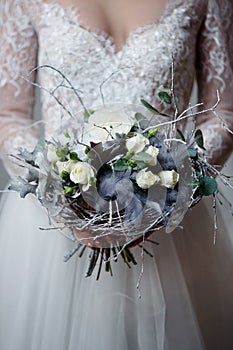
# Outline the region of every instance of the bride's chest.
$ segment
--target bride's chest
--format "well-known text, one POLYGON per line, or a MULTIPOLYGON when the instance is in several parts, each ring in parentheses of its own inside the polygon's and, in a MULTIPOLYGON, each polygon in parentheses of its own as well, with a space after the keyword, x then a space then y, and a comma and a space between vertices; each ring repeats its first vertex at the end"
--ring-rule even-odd
POLYGON ((151 65, 151 59, 159 64, 161 62, 165 63, 173 55, 177 61, 184 61, 185 57, 191 56, 195 47, 197 34, 202 21, 203 12, 200 6, 204 1, 176 1, 178 6, 168 6, 159 21, 155 23, 151 23, 141 26, 129 34, 129 35, 121 49, 117 51, 113 38, 102 32, 96 32, 82 26, 78 11, 73 8, 65 8, 55 2, 47 4, 39 1, 38 13, 32 14, 33 23, 38 35, 40 59, 47 59, 47 63, 56 64, 56 66, 73 65, 85 67, 90 69, 104 64, 113 68, 113 69, 123 65, 130 65, 142 66, 143 61, 151 65))
MULTIPOLYGON (((195 70, 195 62, 196 40, 203 18, 203 1, 189 0, 185 1, 175 0, 176 6, 168 6, 159 22, 143 25, 132 32, 121 49, 117 51, 113 38, 103 33, 94 31, 82 26, 79 14, 74 8, 65 8, 56 3, 46 5, 40 0, 33 0, 41 4, 36 12, 32 14, 33 24, 37 32, 39 44, 38 65, 49 65, 59 70, 67 77, 83 96, 87 96, 93 101, 100 102, 102 95, 107 102, 111 100, 118 101, 126 100, 132 102, 139 101, 141 97, 146 98, 152 102, 156 93, 162 86, 171 84, 171 68, 173 59, 175 71, 175 82, 178 91, 182 86, 182 91, 179 95, 181 103, 185 104, 191 87, 195 70)), ((43 85, 52 89, 64 83, 50 70, 40 70, 40 77, 43 85)), ((68 94, 67 90, 61 94, 68 94)))

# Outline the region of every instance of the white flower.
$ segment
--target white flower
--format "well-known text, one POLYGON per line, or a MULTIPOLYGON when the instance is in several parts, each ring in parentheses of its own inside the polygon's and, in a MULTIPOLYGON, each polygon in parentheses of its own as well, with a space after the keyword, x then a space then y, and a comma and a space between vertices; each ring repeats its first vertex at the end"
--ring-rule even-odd
POLYGON ((132 153, 138 153, 142 151, 143 151, 144 147, 148 144, 149 144, 149 140, 142 135, 137 133, 136 135, 130 138, 126 141, 126 146, 129 152, 132 153))
POLYGON ((160 179, 160 184, 165 187, 173 189, 178 182, 179 180, 179 175, 176 171, 172 170, 166 170, 159 172, 158 175, 160 179))
POLYGON ((92 168, 88 163, 84 162, 76 162, 76 163, 72 170, 70 174, 70 178, 75 184, 79 184, 83 185, 83 191, 85 191, 89 189, 91 179, 94 177, 94 172, 92 168))
POLYGON ((152 166, 155 166, 157 163, 157 157, 159 153, 159 149, 158 148, 151 145, 147 148, 146 153, 152 156, 153 158, 154 159, 146 162, 146 163, 152 166))
POLYGON ((47 154, 47 158, 49 162, 53 163, 57 162, 60 158, 59 158, 56 153, 57 150, 56 146, 52 144, 48 144, 47 154))
POLYGON ((57 161, 56 164, 57 169, 59 174, 63 173, 62 172, 62 171, 66 171, 66 172, 70 173, 77 163, 77 161, 71 160, 63 162, 60 161, 57 161))
POLYGON ((126 113, 122 111, 116 112, 110 110, 106 108, 101 108, 103 109, 98 110, 91 115, 88 119, 88 123, 84 126, 84 130, 83 135, 85 142, 90 141, 95 143, 104 142, 108 141, 115 137, 116 133, 121 134, 128 134, 133 125, 133 119, 129 117, 126 113))
POLYGON ((145 189, 147 189, 153 185, 159 183, 160 180, 158 176, 154 174, 150 171, 147 171, 147 168, 146 168, 139 171, 136 177, 136 182, 140 188, 145 189))

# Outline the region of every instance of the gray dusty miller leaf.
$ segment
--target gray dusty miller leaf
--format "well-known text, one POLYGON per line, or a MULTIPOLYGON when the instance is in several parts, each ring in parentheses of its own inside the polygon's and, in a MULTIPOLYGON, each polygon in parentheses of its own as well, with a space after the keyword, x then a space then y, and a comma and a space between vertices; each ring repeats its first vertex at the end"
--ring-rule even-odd
POLYGON ((35 195, 36 194, 37 184, 33 184, 29 183, 24 179, 22 177, 18 176, 19 177, 14 178, 11 184, 8 188, 10 190, 15 191, 20 193, 20 197, 23 198, 24 198, 30 193, 35 195))

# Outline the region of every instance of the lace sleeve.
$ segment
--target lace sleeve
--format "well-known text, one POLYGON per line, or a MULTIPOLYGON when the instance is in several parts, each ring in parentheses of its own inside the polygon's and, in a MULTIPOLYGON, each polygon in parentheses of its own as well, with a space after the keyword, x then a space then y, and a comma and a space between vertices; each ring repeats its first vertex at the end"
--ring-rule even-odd
POLYGON ((209 0, 207 3, 207 13, 201 29, 199 39, 197 42, 197 73, 199 93, 199 101, 204 102, 206 107, 213 106, 217 99, 217 90, 220 94, 220 102, 216 110, 217 114, 221 117, 222 121, 216 116, 212 114, 206 115, 199 119, 200 127, 203 131, 205 140, 205 145, 207 149, 207 154, 213 164, 224 164, 232 149, 232 134, 226 130, 226 125, 231 131, 233 128, 233 20, 233 4, 232 0, 209 0))
MULTIPOLYGON (((15 173, 15 166, 12 165, 8 157, 3 155, 17 152, 17 146, 23 146, 32 149, 36 142, 36 131, 29 127, 32 121, 34 98, 34 88, 21 77, 28 75, 32 68, 36 67, 37 45, 37 40, 27 12, 24 0, 1 0, 0 5, 0 100, 0 152, 5 166, 9 173, 15 173)), ((29 77, 34 80, 34 75, 29 77)))

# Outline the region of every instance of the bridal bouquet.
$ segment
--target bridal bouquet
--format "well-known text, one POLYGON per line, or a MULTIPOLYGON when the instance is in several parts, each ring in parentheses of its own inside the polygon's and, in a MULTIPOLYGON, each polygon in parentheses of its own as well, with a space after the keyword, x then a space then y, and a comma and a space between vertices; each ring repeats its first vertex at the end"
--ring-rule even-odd
MULTIPOLYGON (((69 118, 53 139, 40 142, 32 152, 19 148, 17 159, 20 165, 28 169, 25 177, 16 177, 9 188, 19 192, 22 198, 30 193, 36 196, 48 213, 52 229, 58 229, 75 242, 74 249, 65 257, 66 261, 77 252, 81 256, 88 247, 90 254, 90 260, 86 276, 90 276, 98 264, 97 280, 100 275, 101 267, 104 260, 106 270, 112 273, 111 262, 121 256, 129 267, 136 262, 131 250, 132 246, 139 245, 144 249, 143 244, 153 232, 162 228, 169 232, 179 226, 188 208, 196 204, 202 197, 216 192, 217 184, 211 173, 212 169, 203 155, 204 147, 201 130, 194 130, 185 138, 177 123, 189 115, 189 110, 179 115, 172 116, 160 112, 146 100, 140 100, 138 106, 115 104, 88 109, 84 107, 77 119, 69 118)), ((158 95, 162 101, 167 104, 176 103, 176 98, 168 87, 158 95)))

